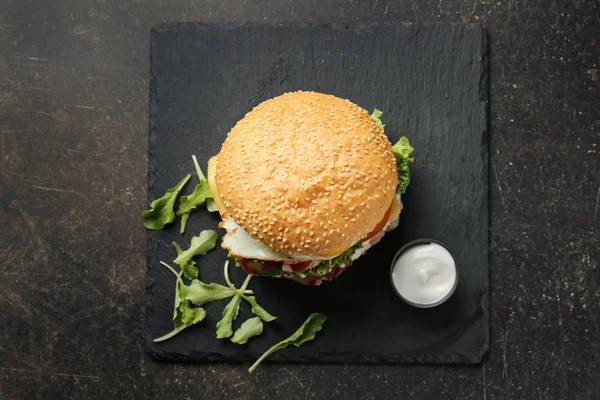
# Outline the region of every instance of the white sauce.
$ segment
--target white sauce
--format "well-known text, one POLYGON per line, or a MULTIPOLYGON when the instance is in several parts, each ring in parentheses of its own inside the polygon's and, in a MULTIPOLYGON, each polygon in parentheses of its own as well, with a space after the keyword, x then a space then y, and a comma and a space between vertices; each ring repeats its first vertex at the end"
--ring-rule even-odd
POLYGON ((431 305, 440 301, 452 291, 457 277, 455 261, 450 253, 442 246, 436 243, 428 243, 414 246, 405 251, 396 261, 392 274, 392 281, 399 294, 410 302, 421 305, 431 305))

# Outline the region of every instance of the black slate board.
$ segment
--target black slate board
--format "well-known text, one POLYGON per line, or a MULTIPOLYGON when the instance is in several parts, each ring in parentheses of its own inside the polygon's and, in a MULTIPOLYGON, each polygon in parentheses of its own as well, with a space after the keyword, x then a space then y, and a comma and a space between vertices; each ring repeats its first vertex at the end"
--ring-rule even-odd
MULTIPOLYGON (((203 210, 192 214, 185 237, 179 236, 177 224, 159 232, 148 232, 148 293, 145 334, 147 352, 156 359, 178 361, 252 361, 268 347, 294 331, 311 312, 323 312, 330 318, 316 341, 274 354, 268 361, 333 362, 479 363, 489 346, 488 286, 487 35, 481 24, 326 26, 213 25, 189 23, 162 24, 152 30, 150 95, 149 200, 160 196, 193 168, 190 157, 195 153, 203 166, 218 151, 229 129, 250 109, 262 101, 291 90, 314 90, 348 98, 369 110, 375 107, 383 110, 387 133, 393 143, 402 135, 408 135, 416 149, 412 183, 405 197, 401 226, 336 280, 320 287, 307 287, 285 280, 254 278, 251 285, 263 306, 280 319, 267 325, 264 334, 243 347, 215 339, 215 326, 227 301, 207 305, 208 319, 167 342, 155 344, 150 340, 170 331, 174 285, 173 275, 158 264, 160 260, 171 261, 176 255, 170 243, 175 240, 185 247, 201 229, 217 229, 218 216, 203 210), (389 265, 397 249, 408 240, 427 236, 445 242, 453 252, 460 267, 461 279, 456 294, 444 305, 428 310, 411 308, 396 297, 389 282, 389 265)), ((199 259, 202 281, 223 283, 222 267, 227 254, 220 248, 199 259)), ((241 283, 245 273, 231 267, 234 282, 241 283)), ((245 304, 236 325, 251 315, 245 304)), ((191 191, 195 183, 190 183, 184 192, 191 191)))

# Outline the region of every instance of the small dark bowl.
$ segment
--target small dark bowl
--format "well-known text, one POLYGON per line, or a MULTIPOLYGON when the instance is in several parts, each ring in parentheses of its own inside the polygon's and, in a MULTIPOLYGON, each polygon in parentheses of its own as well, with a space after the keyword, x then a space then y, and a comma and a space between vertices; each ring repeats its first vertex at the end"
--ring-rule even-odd
POLYGON ((454 256, 448 247, 442 243, 436 240, 427 238, 421 238, 409 242, 399 249, 392 261, 390 271, 390 280, 394 291, 403 301, 412 306, 419 308, 431 308, 439 305, 443 303, 451 297, 455 291, 457 287, 459 279, 459 269, 454 256), (407 299, 399 292, 394 284, 393 275, 394 267, 398 259, 404 252, 413 247, 430 243, 434 243, 441 246, 447 250, 453 258, 456 272, 456 277, 452 288, 447 295, 435 303, 425 304, 415 303, 407 299))

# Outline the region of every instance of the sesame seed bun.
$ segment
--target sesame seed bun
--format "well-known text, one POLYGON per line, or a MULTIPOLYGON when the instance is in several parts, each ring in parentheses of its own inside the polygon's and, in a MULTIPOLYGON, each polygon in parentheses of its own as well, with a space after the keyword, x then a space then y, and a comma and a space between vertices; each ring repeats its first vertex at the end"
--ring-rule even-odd
POLYGON ((391 143, 366 110, 349 101, 327 94, 300 91, 285 94, 264 102, 257 106, 235 125, 228 135, 217 158, 215 180, 219 196, 226 215, 231 217, 255 239, 282 253, 322 257, 335 256, 366 236, 381 221, 392 202, 398 182, 396 164, 391 143))

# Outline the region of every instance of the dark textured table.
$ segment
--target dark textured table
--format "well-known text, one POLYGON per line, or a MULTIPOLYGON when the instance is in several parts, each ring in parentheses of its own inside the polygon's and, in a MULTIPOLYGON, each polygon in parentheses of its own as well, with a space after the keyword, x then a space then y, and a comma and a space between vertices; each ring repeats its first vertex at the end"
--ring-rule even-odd
POLYGON ((377 398, 600 399, 600 111, 600 8, 597 0, 561 1, 472 0, 461 6, 458 1, 430 0, 406 2, 383 1, 298 1, 90 0, 3 0, 0 6, 0 348, 0 399, 116 398, 279 398, 296 399, 325 398, 372 399, 377 398), (384 366, 262 365, 252 376, 246 373, 247 366, 159 364, 143 354, 142 342, 145 266, 145 233, 138 214, 146 205, 146 188, 149 31, 153 24, 174 20, 287 22, 456 21, 483 21, 490 31, 491 101, 491 350, 478 367, 384 366))

